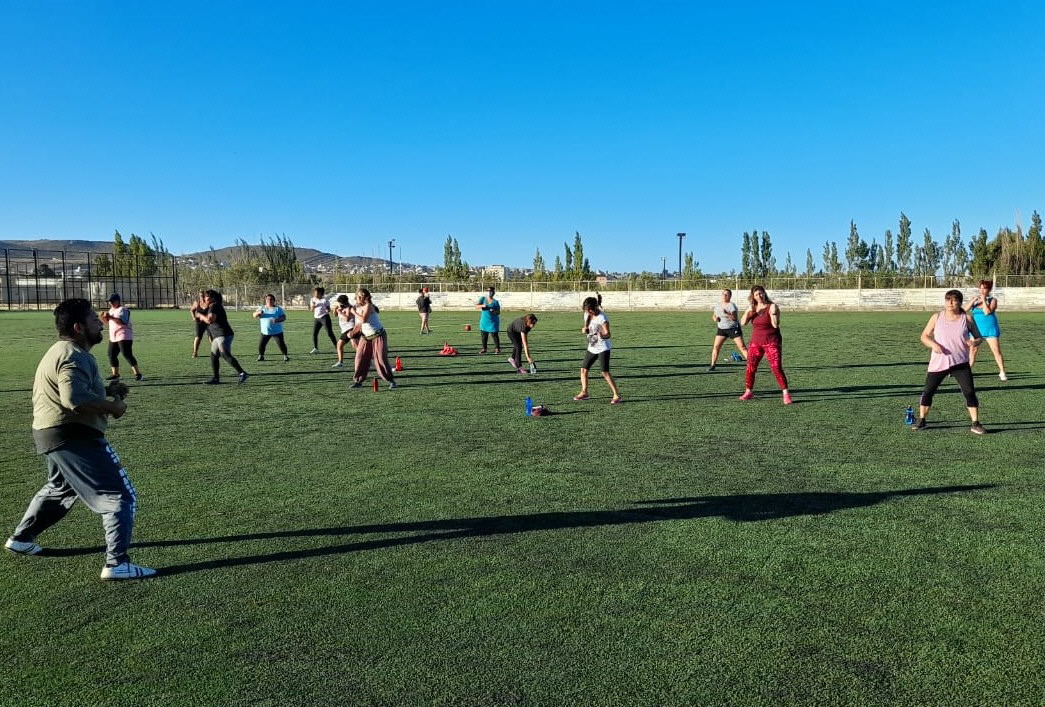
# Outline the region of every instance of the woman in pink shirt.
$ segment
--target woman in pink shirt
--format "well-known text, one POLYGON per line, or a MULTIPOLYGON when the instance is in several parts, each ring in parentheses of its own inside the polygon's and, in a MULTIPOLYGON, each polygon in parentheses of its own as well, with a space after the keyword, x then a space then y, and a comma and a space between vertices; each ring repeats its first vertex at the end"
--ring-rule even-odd
POLYGON ((972 421, 971 432, 980 435, 985 434, 985 429, 978 420, 978 403, 970 363, 970 349, 983 341, 973 317, 962 309, 963 294, 955 289, 945 293, 945 306, 943 310, 932 315, 920 337, 922 343, 932 351, 925 386, 920 399, 919 416, 911 429, 925 430, 927 416, 932 404, 933 397, 938 387, 948 375, 954 377, 964 395, 968 412, 972 421))
POLYGON ((130 309, 121 303, 120 294, 114 293, 109 296, 110 309, 106 312, 101 313, 100 317, 108 326, 110 343, 108 353, 111 370, 111 376, 106 380, 115 381, 120 379, 119 358, 120 353, 130 363, 136 380, 140 381, 143 377, 133 352, 133 333, 130 321, 130 309))

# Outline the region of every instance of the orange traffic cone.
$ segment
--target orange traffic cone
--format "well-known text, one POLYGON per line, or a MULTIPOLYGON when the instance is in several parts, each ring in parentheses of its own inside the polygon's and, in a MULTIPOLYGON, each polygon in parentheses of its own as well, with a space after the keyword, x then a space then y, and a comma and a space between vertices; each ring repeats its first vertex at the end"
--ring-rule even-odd
POLYGON ((395 360, 394 371, 399 372, 403 371, 403 367, 402 363, 401 358, 397 356, 395 360))

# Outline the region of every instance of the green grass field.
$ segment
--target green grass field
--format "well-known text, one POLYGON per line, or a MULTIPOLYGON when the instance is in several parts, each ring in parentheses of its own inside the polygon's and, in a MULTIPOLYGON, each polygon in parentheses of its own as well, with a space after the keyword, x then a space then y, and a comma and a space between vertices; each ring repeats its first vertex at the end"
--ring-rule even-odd
MULTIPOLYGON (((1002 383, 986 346, 976 367, 986 437, 971 436, 962 397, 951 380, 940 391, 926 432, 910 432, 903 423, 903 408, 917 402, 929 353, 917 340, 928 314, 784 314, 785 364, 797 404, 786 408, 764 362, 754 401, 742 403, 743 368, 731 363, 705 374, 713 331, 708 313, 612 313, 613 365, 626 404, 611 407, 607 387, 594 375, 590 402, 573 402, 583 350, 580 313, 542 315, 531 339, 540 374, 524 377, 510 370, 503 356, 479 356, 474 313, 434 313, 434 336, 419 338, 412 313, 384 313, 391 349, 405 365, 398 390, 348 389, 349 371, 335 371, 329 341, 312 357, 308 313, 293 312, 287 326, 292 360, 256 363, 257 324, 245 313, 234 313, 235 352, 252 376, 247 383, 205 387, 210 362, 190 358, 191 326, 186 312, 135 312, 136 350, 147 380, 131 384, 130 411, 109 430, 141 497, 132 559, 161 570, 161 577, 141 582, 105 583, 97 578, 103 562, 100 519, 81 506, 40 538, 46 557, 0 556, 2 705, 1041 705, 1045 699, 1045 536, 1043 315, 1001 313, 1009 382, 1002 383), (523 415, 526 395, 556 413, 542 419, 523 415), (444 338, 463 351, 455 360, 437 356, 444 338)), ((0 377, 0 520, 9 534, 45 475, 29 437, 31 372, 54 336, 50 314, 0 313, 4 331, 0 377)))

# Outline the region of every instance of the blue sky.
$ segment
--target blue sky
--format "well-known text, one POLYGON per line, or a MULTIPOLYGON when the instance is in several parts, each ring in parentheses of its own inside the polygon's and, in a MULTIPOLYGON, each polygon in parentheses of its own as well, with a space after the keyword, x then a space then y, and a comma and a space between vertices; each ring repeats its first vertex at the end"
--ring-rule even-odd
POLYGON ((896 229, 901 210, 911 219, 916 240, 927 227, 940 242, 959 218, 966 241, 982 226, 991 234, 1045 207, 1044 3, 1034 2, 973 3, 597 2, 132 2, 0 0, 0 239, 71 238, 111 240, 113 231, 157 236, 176 254, 282 234, 300 245, 342 254, 388 257, 387 240, 396 238, 395 260, 441 265, 445 238, 452 233, 469 263, 530 267, 538 247, 549 267, 578 230, 593 268, 635 271, 677 267, 679 231, 705 272, 739 270, 742 232, 768 230, 779 265, 789 252, 801 270, 809 248, 819 266, 825 240, 844 246, 852 219, 868 242, 896 229))

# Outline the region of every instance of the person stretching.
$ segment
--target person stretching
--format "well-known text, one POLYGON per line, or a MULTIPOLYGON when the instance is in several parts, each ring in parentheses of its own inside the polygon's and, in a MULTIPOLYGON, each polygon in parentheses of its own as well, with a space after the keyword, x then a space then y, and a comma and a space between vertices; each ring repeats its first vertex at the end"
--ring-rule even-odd
POLYGON ((932 351, 924 388, 919 401, 919 417, 911 428, 917 431, 924 430, 935 392, 944 379, 949 375, 955 378, 963 394, 972 424, 970 430, 973 434, 982 435, 986 432, 978 417, 978 402, 970 364, 970 349, 983 342, 974 318, 962 309, 963 296, 959 290, 951 290, 945 293, 945 308, 931 316, 920 337, 921 342, 932 351))
POLYGON ((779 328, 779 307, 769 299, 765 289, 762 285, 756 285, 751 288, 749 298, 750 306, 743 316, 741 324, 752 323, 752 336, 747 351, 748 356, 745 377, 745 391, 739 399, 745 401, 753 398, 753 388, 756 371, 763 356, 768 358, 771 370, 782 390, 784 404, 789 406, 793 402, 789 391, 787 378, 782 367, 782 339, 779 328))

